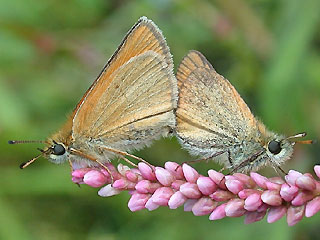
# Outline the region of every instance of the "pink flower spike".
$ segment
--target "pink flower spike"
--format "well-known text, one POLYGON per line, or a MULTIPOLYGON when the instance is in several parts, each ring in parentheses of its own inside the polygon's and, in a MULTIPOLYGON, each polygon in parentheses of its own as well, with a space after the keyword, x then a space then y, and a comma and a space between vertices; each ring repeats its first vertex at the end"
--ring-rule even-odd
POLYGON ((214 209, 212 213, 210 214, 209 219, 210 220, 218 220, 226 217, 226 215, 225 208, 227 204, 225 203, 218 206, 218 207, 214 209))
POLYGON ((226 216, 231 217, 239 217, 245 214, 246 212, 246 210, 244 208, 244 200, 240 199, 231 199, 227 204, 225 208, 226 216))
POLYGON ((153 197, 149 198, 150 199, 146 202, 145 207, 147 209, 150 211, 152 211, 158 208, 159 206, 158 204, 154 203, 152 198, 153 197))
POLYGON ((213 193, 213 192, 217 190, 217 185, 208 177, 200 176, 197 181, 197 185, 200 191, 203 195, 209 195, 213 193))
POLYGON ((314 165, 314 171, 319 179, 320 177, 320 165, 316 165, 315 167, 314 165))
POLYGON ((305 207, 305 205, 297 207, 291 206, 290 206, 287 211, 287 222, 289 226, 292 226, 299 222, 303 218, 305 207))
POLYGON ((121 175, 125 175, 129 170, 130 172, 130 168, 127 166, 120 163, 117 165, 117 170, 121 175))
POLYGON ((198 200, 196 199, 187 199, 184 205, 184 211, 187 212, 192 211, 192 209, 194 205, 198 200))
POLYGON ((244 187, 242 182, 236 179, 234 179, 236 178, 231 176, 227 176, 225 177, 226 181, 225 184, 228 190, 234 194, 238 194, 241 190, 243 190, 244 187))
POLYGON ((157 179, 160 183, 161 184, 165 186, 170 186, 171 184, 175 179, 173 175, 167 170, 163 168, 159 167, 156 167, 155 174, 157 179))
POLYGON ((201 197, 201 193, 198 188, 196 184, 195 183, 191 183, 187 182, 180 186, 180 192, 188 198, 192 199, 196 199, 201 197))
POLYGON ((294 186, 291 186, 285 183, 281 186, 280 195, 285 201, 290 202, 293 200, 298 193, 299 190, 298 187, 294 186))
POLYGON ((112 196, 117 195, 122 192, 121 191, 121 190, 116 189, 111 186, 111 184, 109 184, 105 186, 98 191, 98 195, 102 197, 108 197, 112 196))
POLYGON ((201 216, 209 214, 217 207, 218 203, 214 201, 207 197, 202 197, 204 198, 200 198, 194 205, 193 204, 192 211, 195 216, 201 216))
POLYGON ((158 183, 153 183, 148 180, 142 180, 138 182, 135 186, 135 188, 138 192, 143 193, 153 193, 157 190, 156 189, 160 188, 161 185, 158 183))
POLYGON ((196 183, 197 179, 199 178, 199 174, 195 169, 190 166, 186 164, 183 164, 182 167, 182 171, 183 169, 184 176, 187 181, 191 183, 196 183))
POLYGON ((290 170, 288 174, 288 175, 285 176, 285 179, 288 184, 294 186, 296 183, 297 178, 302 176, 302 174, 301 173, 294 170, 290 170))
POLYGON ((168 205, 170 209, 175 209, 179 207, 184 204, 187 200, 187 198, 179 191, 178 191, 174 193, 169 200, 168 205))
POLYGON ((151 195, 147 194, 134 193, 131 197, 128 203, 128 208, 129 206, 130 211, 134 212, 145 208, 145 205, 148 200, 149 200, 150 196, 151 195))
POLYGON ((172 189, 168 187, 160 187, 162 188, 158 188, 152 196, 152 199, 154 203, 159 205, 162 206, 167 206, 170 198, 173 194, 174 193, 172 189))
POLYGON ((184 176, 182 168, 178 163, 172 162, 166 162, 165 165, 165 169, 169 170, 174 177, 175 175, 175 178, 180 180, 185 178, 184 177, 184 176))
POLYGON ((216 184, 217 185, 221 188, 224 189, 226 189, 225 182, 225 176, 221 173, 211 169, 211 170, 208 171, 208 175, 216 184))
POLYGON ((253 172, 251 172, 250 175, 251 177, 258 186, 264 189, 266 189, 267 188, 266 183, 268 180, 267 178, 257 173, 253 172))
POLYGON ((245 217, 244 223, 246 224, 250 224, 261 220, 263 219, 266 213, 267 212, 246 212, 245 217))
POLYGON ((286 213, 287 212, 287 208, 284 206, 280 206, 276 207, 271 207, 268 213, 267 220, 268 223, 272 223, 277 221, 283 217, 286 213))
POLYGON ((139 162, 138 165, 138 167, 140 171, 143 178, 147 180, 154 181, 156 180, 155 174, 153 170, 150 166, 145 163, 141 162, 139 162))
POLYGON ((91 170, 84 175, 83 180, 84 183, 92 187, 100 187, 107 183, 107 178, 99 171, 95 170, 91 170))
POLYGON ((320 196, 317 197, 310 201, 306 204, 306 210, 305 215, 306 217, 310 217, 316 214, 320 209, 320 196))
POLYGON ((265 190, 261 195, 261 200, 265 203, 272 206, 280 206, 282 204, 282 200, 281 196, 280 196, 278 191, 270 190, 265 190))
POLYGON ((316 187, 315 180, 309 176, 305 175, 303 175, 299 177, 296 180, 296 186, 298 186, 300 188, 311 191, 315 190, 316 187))
POLYGON ((245 201, 244 209, 245 209, 249 211, 256 211, 262 204, 261 197, 260 199, 260 194, 255 193, 251 195, 246 198, 245 201))

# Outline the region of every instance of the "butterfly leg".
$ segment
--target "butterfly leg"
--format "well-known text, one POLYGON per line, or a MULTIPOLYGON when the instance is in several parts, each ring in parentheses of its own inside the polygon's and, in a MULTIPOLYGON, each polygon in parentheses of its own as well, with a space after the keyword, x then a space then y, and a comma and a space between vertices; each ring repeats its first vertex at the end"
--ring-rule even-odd
POLYGON ((137 165, 133 163, 124 157, 125 156, 131 157, 150 166, 153 166, 150 163, 143 159, 134 155, 130 154, 126 152, 103 146, 104 147, 100 147, 100 148, 117 154, 123 157, 124 160, 135 167, 137 167, 137 165))
POLYGON ((253 163, 259 156, 265 152, 265 150, 260 150, 262 151, 259 151, 254 154, 242 162, 237 166, 231 170, 230 174, 232 174, 236 172, 240 169, 244 167, 253 163))

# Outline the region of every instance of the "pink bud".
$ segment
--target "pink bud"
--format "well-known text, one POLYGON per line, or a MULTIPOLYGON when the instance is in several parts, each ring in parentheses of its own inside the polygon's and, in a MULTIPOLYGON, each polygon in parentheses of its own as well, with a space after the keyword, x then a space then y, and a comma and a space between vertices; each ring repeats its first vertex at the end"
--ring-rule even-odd
POLYGON ((168 187, 162 187, 158 189, 157 189, 152 196, 152 198, 153 202, 161 206, 167 206, 170 198, 173 194, 174 193, 172 189, 168 187))
POLYGON ((130 168, 127 166, 120 163, 120 164, 117 165, 117 169, 119 173, 123 176, 125 176, 125 175, 129 170, 130 172, 130 168))
POLYGON ((261 195, 261 199, 263 202, 272 206, 278 206, 282 204, 282 200, 281 196, 280 196, 278 191, 270 190, 265 190, 261 195))
POLYGON ((196 184, 195 183, 191 183, 187 182, 180 186, 180 192, 186 196, 188 198, 195 199, 200 198, 201 194, 201 193, 198 188, 196 184))
POLYGON ((305 205, 297 207, 291 206, 290 205, 287 211, 287 222, 289 226, 292 226, 299 222, 303 217, 305 208, 305 205))
POLYGON ((80 178, 82 179, 86 173, 87 173, 93 169, 87 168, 82 168, 80 169, 74 170, 71 174, 73 177, 80 178))
POLYGON ((134 193, 131 197, 128 203, 128 208, 129 206, 130 211, 134 212, 145 208, 145 205, 148 200, 150 197, 150 195, 148 194, 134 193))
POLYGON ((320 196, 317 197, 307 203, 306 208, 305 216, 308 217, 310 217, 317 213, 320 209, 320 196))
POLYGON ((216 201, 220 202, 222 201, 226 201, 231 199, 235 197, 234 196, 231 192, 218 189, 219 190, 217 190, 213 193, 210 195, 210 199, 211 198, 216 201))
POLYGON ((171 185, 172 188, 176 190, 179 190, 182 184, 183 185, 185 182, 186 184, 186 181, 180 180, 175 180, 171 185))
POLYGON ((296 185, 300 188, 311 191, 315 190, 316 186, 314 179, 309 176, 305 175, 303 175, 299 177, 296 180, 296 185))
POLYGON ((236 177, 231 178, 233 177, 231 176, 227 176, 225 177, 226 181, 225 184, 228 190, 234 194, 238 194, 241 190, 243 190, 244 187, 242 182, 234 178, 236 177))
POLYGON ((187 199, 184 205, 184 211, 188 212, 193 210, 192 209, 192 208, 194 205, 198 200, 196 199, 187 199))
POLYGON ((159 206, 159 205, 153 202, 153 198, 151 197, 152 198, 148 198, 150 199, 146 202, 145 207, 147 209, 150 211, 152 211, 158 208, 159 206))
POLYGON ((215 209, 218 204, 218 203, 214 201, 209 198, 205 197, 202 198, 201 198, 193 205, 192 210, 192 211, 195 216, 201 216, 209 214, 215 209))
POLYGON ((161 185, 158 183, 153 183, 148 180, 142 180, 138 182, 135 186, 135 188, 138 192, 143 193, 154 193, 158 187, 159 188, 161 185))
POLYGON ((290 170, 288 174, 288 175, 285 176, 286 182, 290 185, 294 186, 296 182, 297 178, 301 177, 302 175, 301 173, 294 170, 290 170))
POLYGON ((84 184, 83 179, 83 178, 72 177, 72 182, 73 182, 77 184, 84 184))
POLYGON ((267 189, 269 190, 273 190, 280 191, 281 187, 281 185, 270 181, 267 181, 266 184, 267 189))
POLYGON ((262 192, 262 191, 254 189, 244 189, 238 193, 239 198, 244 199, 245 199, 249 196, 253 194, 259 194, 259 196, 262 192))
POLYGON ((111 184, 109 184, 99 190, 98 193, 99 196, 104 197, 108 197, 116 195, 122 192, 120 191, 122 190, 120 190, 113 188, 111 184))
POLYGON ((257 185, 256 184, 252 179, 251 177, 245 174, 241 173, 235 173, 232 175, 242 182, 245 186, 245 188, 253 188, 257 185))
POLYGON ((263 219, 266 213, 267 212, 259 212, 253 211, 255 212, 246 212, 244 223, 246 224, 250 224, 261 220, 263 219))
POLYGON ((314 165, 314 170, 318 178, 320 178, 320 165, 316 165, 315 167, 314 165))
POLYGON ((199 178, 199 174, 195 169, 190 166, 186 164, 183 164, 182 169, 186 180, 191 183, 196 183, 197 179, 199 178))
POLYGON ((175 209, 179 207, 184 204, 187 200, 187 198, 179 191, 178 191, 174 193, 169 200, 168 205, 170 209, 175 209))
POLYGON ((298 206, 303 205, 308 201, 312 199, 313 199, 314 196, 312 192, 306 191, 300 191, 296 196, 291 202, 292 205, 294 206, 298 206))
POLYGON ((290 202, 291 202, 298 193, 299 190, 298 187, 294 186, 291 186, 285 183, 281 186, 280 195, 285 201, 290 202))
POLYGON ((246 210, 244 208, 244 200, 240 199, 231 199, 227 204, 225 208, 226 216, 231 217, 239 217, 245 214, 246 212, 246 210))
POLYGON ((283 217, 286 213, 287 212, 287 208, 284 206, 280 206, 276 207, 271 207, 268 213, 267 221, 268 223, 272 223, 277 221, 283 217))
POLYGON ((85 174, 83 179, 84 183, 92 187, 100 187, 107 183, 107 178, 99 171, 95 170, 91 170, 85 174))
POLYGON ((222 189, 226 189, 225 182, 225 176, 221 173, 211 169, 211 170, 208 171, 208 175, 216 184, 217 185, 222 189))
POLYGON ((119 179, 114 182, 113 185, 114 188, 120 190, 125 190, 134 189, 135 185, 135 183, 131 182, 126 179, 122 178, 123 179, 119 179))
POLYGON ((262 204, 261 197, 260 199, 260 194, 255 193, 251 195, 246 198, 244 208, 245 209, 249 211, 256 211, 262 204))
POLYGON ((140 171, 143 178, 147 180, 154 181, 156 180, 155 174, 153 170, 150 166, 145 163, 141 162, 139 162, 138 165, 138 167, 140 171))
POLYGON ((173 175, 171 175, 171 173, 167 170, 163 168, 159 167, 156 167, 155 174, 157 179, 162 185, 166 186, 170 186, 173 181, 175 180, 173 175))
POLYGON ((250 175, 251 177, 255 182, 258 186, 264 189, 268 188, 267 187, 266 183, 268 180, 267 178, 257 173, 253 172, 251 172, 250 175))
POLYGON ((227 204, 225 203, 223 204, 222 204, 215 208, 211 214, 210 213, 209 220, 218 220, 223 218, 227 216, 226 215, 225 208, 227 204))
POLYGON ((180 179, 184 179, 184 176, 182 168, 178 163, 172 162, 166 162, 165 165, 165 169, 169 170, 173 176, 177 179, 182 180, 180 179))
POLYGON ((209 195, 213 193, 217 189, 217 185, 210 179, 212 178, 200 176, 197 181, 197 185, 200 191, 203 195, 209 195))

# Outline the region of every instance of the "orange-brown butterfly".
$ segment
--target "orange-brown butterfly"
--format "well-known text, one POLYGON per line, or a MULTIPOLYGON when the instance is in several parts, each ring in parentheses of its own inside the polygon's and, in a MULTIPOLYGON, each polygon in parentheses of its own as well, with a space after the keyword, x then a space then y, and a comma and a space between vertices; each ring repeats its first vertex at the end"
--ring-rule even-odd
MULTIPOLYGON (((142 16, 126 35, 118 48, 109 60, 98 77, 84 95, 63 127, 45 141, 47 146, 42 150, 40 155, 25 163, 21 164, 21 168, 25 168, 41 156, 48 158, 51 162, 59 164, 68 161, 72 164, 88 166, 102 166, 116 156, 126 159, 125 155, 141 160, 143 160, 126 152, 135 149, 140 149, 149 144, 154 140, 167 135, 175 126, 175 119, 174 112, 177 102, 177 86, 176 79, 173 73, 173 60, 163 35, 158 27, 150 20, 142 16)), ((35 141, 8 141, 12 144, 35 141)))
POLYGON ((246 104, 235 89, 227 79, 217 73, 212 66, 200 52, 194 51, 190 51, 188 55, 184 57, 177 71, 177 76, 179 95, 178 105, 176 113, 177 123, 176 134, 182 145, 194 155, 200 156, 204 159, 209 159, 213 158, 222 164, 232 172, 246 172, 258 169, 267 165, 271 166, 282 171, 280 165, 290 158, 293 152, 293 145, 298 142, 308 144, 313 142, 309 140, 303 141, 295 141, 294 139, 300 137, 305 137, 305 133, 298 134, 290 137, 286 137, 267 130, 263 123, 255 118, 246 104))

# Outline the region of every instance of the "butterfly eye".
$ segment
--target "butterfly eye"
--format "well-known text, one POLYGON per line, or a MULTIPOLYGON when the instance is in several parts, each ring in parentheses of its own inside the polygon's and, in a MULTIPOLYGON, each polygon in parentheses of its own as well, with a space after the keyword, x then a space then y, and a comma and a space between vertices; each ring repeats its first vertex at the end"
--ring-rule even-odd
POLYGON ((65 149, 63 145, 59 144, 55 144, 53 148, 53 154, 56 155, 63 155, 65 153, 65 149))
POLYGON ((280 153, 282 149, 281 150, 280 142, 273 140, 269 142, 268 147, 268 148, 271 153, 276 155, 276 154, 280 153))

